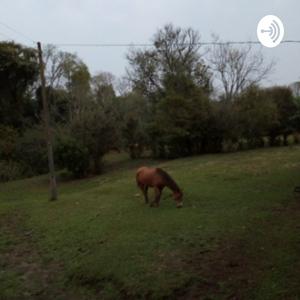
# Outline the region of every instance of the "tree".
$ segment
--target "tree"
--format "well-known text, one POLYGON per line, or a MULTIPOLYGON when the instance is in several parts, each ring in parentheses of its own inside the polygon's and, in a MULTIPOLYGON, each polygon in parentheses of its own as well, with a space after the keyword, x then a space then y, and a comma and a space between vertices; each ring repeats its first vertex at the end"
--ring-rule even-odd
POLYGON ((260 51, 254 51, 250 45, 237 48, 228 43, 223 43, 216 37, 215 43, 210 50, 209 62, 214 74, 214 79, 221 88, 226 100, 231 100, 252 85, 257 85, 271 73, 274 66, 274 62, 266 63, 266 62, 264 57, 260 51))
POLYGON ((140 158, 145 148, 148 144, 148 136, 146 130, 147 123, 149 118, 148 113, 147 104, 145 98, 140 94, 136 92, 131 92, 119 98, 120 110, 122 117, 121 124, 122 122, 122 130, 123 142, 125 149, 129 152, 131 159, 140 158))
POLYGON ((293 82, 290 86, 289 84, 289 88, 293 91, 292 92, 295 97, 300 97, 300 81, 296 81, 298 82, 293 82))
POLYGON ((300 126, 300 96, 296 97, 295 96, 294 101, 296 106, 296 110, 293 115, 292 115, 290 120, 295 133, 294 138, 296 143, 298 143, 300 142, 299 138, 300 126))
POLYGON ((43 58, 45 62, 45 71, 48 99, 50 100, 51 110, 55 119, 62 121, 70 121, 74 118, 80 118, 81 115, 87 104, 91 99, 91 90, 90 83, 91 77, 88 68, 79 57, 75 54, 58 50, 54 45, 47 45, 44 49, 43 54, 43 58), (66 112, 68 112, 68 117, 66 116, 66 112))
MULTIPOLYGON (((69 120, 69 112, 70 108, 69 107, 70 103, 69 94, 67 90, 61 87, 56 88, 49 86, 46 87, 47 98, 49 105, 51 121, 55 123, 67 123, 69 120)), ((35 108, 37 115, 37 119, 41 115, 43 108, 41 93, 41 87, 39 86, 36 90, 36 108, 35 108)))
POLYGON ((114 109, 114 107, 117 111, 117 105, 116 96, 114 88, 115 77, 110 73, 108 72, 100 72, 91 78, 91 88, 94 100, 95 100, 98 105, 104 109, 114 109))
POLYGON ((46 45, 43 50, 43 60, 45 64, 45 71, 46 85, 51 87, 52 88, 57 88, 63 86, 65 82, 64 78, 65 74, 65 70, 67 61, 70 56, 70 54, 69 53, 58 50, 56 46, 52 45, 46 45))
POLYGON ((70 120, 75 118, 80 119, 89 102, 91 99, 90 83, 91 77, 87 66, 83 62, 72 56, 70 61, 67 62, 65 66, 65 71, 67 75, 68 80, 67 84, 67 88, 70 96, 70 105, 69 109, 70 115, 70 120), (77 59, 72 61, 73 58, 77 59))
POLYGON ((176 157, 185 156, 205 151, 207 143, 207 134, 210 109, 210 101, 205 91, 195 85, 191 78, 181 77, 180 81, 182 86, 178 85, 177 77, 170 76, 166 85, 166 94, 156 106, 156 113, 152 122, 150 135, 152 143, 157 142, 154 146, 154 150, 159 156, 176 157))
POLYGON ((239 112, 236 104, 223 99, 219 101, 210 101, 210 111, 207 134, 208 138, 207 152, 222 152, 225 145, 232 145, 236 144, 241 140, 242 136, 242 130, 240 126, 239 119, 239 112))
MULTIPOLYGON (((128 79, 132 82, 133 88, 138 90, 144 95, 151 99, 164 95, 166 86, 166 82, 168 82, 170 77, 177 77, 177 88, 181 87, 180 79, 184 77, 188 78, 192 81, 194 85, 200 87, 208 92, 210 91, 210 74, 208 68, 205 64, 200 54, 200 38, 198 33, 191 28, 183 29, 179 27, 175 27, 171 24, 167 24, 164 28, 158 31, 154 36, 154 47, 146 50, 131 50, 127 56, 130 66, 127 70, 128 79)), ((182 87, 183 92, 186 87, 182 87)))
POLYGON ((274 126, 270 132, 270 143, 273 144, 276 137, 281 134, 283 135, 283 141, 284 145, 288 144, 287 138, 289 134, 290 134, 296 130, 294 121, 293 117, 297 111, 297 104, 294 99, 291 89, 287 87, 283 87, 277 86, 279 87, 273 87, 266 90, 267 95, 272 99, 277 108, 278 114, 278 122, 277 126, 274 126))
POLYGON ((71 137, 76 140, 80 141, 80 144, 87 148, 90 157, 92 162, 92 168, 93 172, 98 173, 101 171, 101 160, 104 154, 105 154, 116 145, 118 145, 119 139, 119 132, 118 123, 115 118, 114 114, 109 111, 103 111, 100 107, 93 103, 82 113, 81 118, 74 119, 71 124, 71 137))
POLYGON ((89 156, 88 149, 84 146, 79 141, 68 136, 66 137, 60 137, 57 142, 55 149, 55 153, 57 158, 57 162, 60 167, 65 168, 73 174, 77 178, 83 177, 87 172, 89 168, 89 156))
POLYGON ((142 50, 132 50, 127 56, 129 61, 130 67, 127 71, 128 77, 132 84, 134 90, 142 94, 148 102, 148 106, 149 114, 153 117, 149 121, 149 125, 147 126, 152 148, 154 155, 161 156, 174 157, 186 155, 198 152, 203 148, 206 125, 208 118, 208 109, 209 105, 208 96, 211 90, 211 75, 208 68, 205 64, 200 53, 200 41, 199 34, 191 28, 184 29, 168 24, 154 35, 154 44, 153 48, 142 50))
POLYGON ((278 112, 277 107, 270 97, 266 91, 259 88, 255 86, 251 86, 244 91, 237 99, 235 105, 237 108, 239 116, 239 124, 241 128, 242 132, 242 136, 248 140, 248 144, 250 148, 254 147, 263 146, 263 137, 268 135, 271 129, 275 127, 278 123, 278 112))
POLYGON ((34 49, 22 46, 22 45, 11 42, 1 42, 0 47, 0 119, 3 124, 17 128, 22 129, 26 123, 26 119, 33 117, 33 101, 30 92, 30 88, 36 80, 38 75, 38 66, 36 52, 34 49))

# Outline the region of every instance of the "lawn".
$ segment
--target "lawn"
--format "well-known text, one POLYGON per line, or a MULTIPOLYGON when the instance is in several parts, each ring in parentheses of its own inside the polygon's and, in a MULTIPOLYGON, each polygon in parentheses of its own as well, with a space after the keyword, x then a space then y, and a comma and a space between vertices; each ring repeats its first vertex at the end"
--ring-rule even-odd
POLYGON ((0 185, 0 299, 173 299, 300 299, 300 199, 293 195, 293 187, 300 184, 300 147, 282 147, 278 148, 255 150, 229 154, 207 155, 169 161, 131 161, 123 154, 108 157, 104 173, 100 176, 82 180, 66 180, 62 175, 59 181, 59 201, 48 202, 48 186, 47 175, 0 185), (178 210, 168 191, 164 190, 160 208, 151 208, 145 205, 135 182, 135 169, 142 164, 160 166, 168 171, 184 190, 184 207, 178 210))

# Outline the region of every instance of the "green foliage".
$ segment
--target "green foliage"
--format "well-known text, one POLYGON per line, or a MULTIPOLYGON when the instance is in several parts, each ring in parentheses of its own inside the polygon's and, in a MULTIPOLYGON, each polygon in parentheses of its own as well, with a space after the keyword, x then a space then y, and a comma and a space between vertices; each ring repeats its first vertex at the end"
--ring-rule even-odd
POLYGON ((293 129, 299 132, 300 132, 300 97, 295 97, 294 101, 296 109, 296 110, 290 117, 290 123, 293 129))
POLYGON ((276 106, 278 114, 278 123, 270 129, 270 134, 271 142, 275 138, 282 134, 284 139, 283 143, 287 146, 287 136, 294 131, 297 130, 297 122, 295 122, 295 116, 297 113, 297 104, 293 97, 291 89, 287 87, 273 87, 266 90, 267 97, 270 97, 276 106))
POLYGON ((124 96, 119 100, 120 104, 120 109, 122 117, 122 130, 123 142, 125 149, 129 152, 132 159, 139 158, 142 156, 144 148, 148 146, 149 140, 146 130, 147 123, 149 118, 147 106, 145 98, 137 92, 136 93, 132 92, 124 96))
POLYGON ((223 152, 225 144, 231 143, 235 143, 242 137, 241 130, 238 120, 238 114, 236 106, 230 101, 226 101, 223 100, 219 101, 210 101, 210 112, 209 119, 208 123, 206 152, 212 153, 219 152, 223 152))
MULTIPOLYGON (((66 167, 78 176, 86 172, 86 159, 77 163, 74 157, 85 156, 87 150, 90 164, 89 171, 96 173, 101 171, 102 158, 109 150, 122 148, 129 152, 131 158, 139 158, 151 151, 154 157, 173 158, 209 152, 229 152, 238 150, 265 146, 268 139, 271 146, 289 143, 288 136, 295 135, 294 142, 298 142, 297 134, 300 130, 300 103, 288 87, 273 87, 266 89, 256 86, 272 68, 271 64, 265 66, 262 54, 252 52, 251 47, 239 48, 232 45, 218 44, 211 48, 209 54, 202 55, 200 34, 191 28, 183 28, 167 24, 153 35, 153 47, 131 50, 128 55, 129 66, 127 76, 116 91, 116 79, 111 73, 99 72, 92 77, 87 66, 76 54, 61 51, 50 44, 43 49, 46 77, 46 92, 49 105, 51 127, 58 131, 68 128, 66 141, 60 141, 60 153, 67 152, 65 165, 61 159, 60 165, 66 167), (219 78, 223 85, 223 93, 216 100, 217 90, 213 91, 212 81, 219 78)), ((43 109, 37 59, 36 50, 11 42, 0 42, 0 159, 8 164, 15 163, 21 166, 23 174, 27 176, 47 172, 47 153, 44 140, 44 131, 41 127, 43 109)))
POLYGON ((89 154, 87 148, 80 144, 80 142, 68 137, 58 139, 55 148, 55 156, 57 164, 62 168, 66 168, 68 171, 72 172, 74 176, 78 178, 83 176, 87 174, 89 167, 89 154))
POLYGON ((189 155, 196 153, 200 153, 205 148, 209 115, 209 102, 208 95, 210 91, 210 72, 198 52, 199 48, 197 44, 199 41, 199 37, 198 33, 190 28, 186 29, 177 28, 169 24, 162 29, 158 31, 154 37, 154 48, 145 50, 135 51, 129 53, 128 57, 131 67, 129 71, 129 77, 135 89, 143 94, 149 101, 149 111, 151 116, 146 127, 150 138, 151 149, 155 156, 171 158, 189 155))
MULTIPOLYGON (((171 78, 172 83, 168 83, 168 89, 165 97, 163 97, 159 103, 155 105, 155 114, 152 123, 149 128, 150 132, 151 142, 155 155, 165 157, 171 158, 190 155, 203 152, 206 146, 206 142, 208 133, 208 127, 210 115, 210 108, 209 99, 206 94, 191 81, 187 78, 185 78, 188 88, 185 90, 181 90, 182 87, 178 87, 174 84, 174 78, 171 78)), ((182 84, 184 87, 184 80, 182 84)))
POLYGON ((9 171, 7 177, 9 179, 15 179, 21 176, 30 176, 44 173, 48 171, 47 156, 47 151, 45 143, 44 128, 40 126, 30 128, 20 134, 15 129, 8 127, 0 126, 0 158, 6 171, 3 172, 9 171))
POLYGON ((114 77, 111 73, 105 72, 100 72, 91 79, 92 90, 94 97, 98 104, 102 106, 106 106, 108 104, 112 101, 116 99, 116 97, 113 85, 114 81, 114 77))
POLYGON ((154 47, 150 49, 132 51, 127 55, 130 65, 128 72, 128 76, 134 87, 136 89, 151 100, 157 102, 160 97, 165 95, 171 84, 172 88, 180 89, 183 93, 188 86, 192 84, 203 89, 208 94, 211 90, 211 74, 199 53, 199 48, 200 38, 197 32, 190 28, 184 29, 176 27, 171 24, 167 24, 154 35, 154 47))
POLYGON ((12 160, 0 160, 0 182, 4 182, 19 179, 23 177, 24 177, 24 168, 21 164, 16 162, 12 160))
POLYGON ((0 159, 2 159, 9 160, 13 158, 17 142, 18 137, 18 133, 14 128, 7 126, 1 125, 0 123, 0 159))
MULTIPOLYGON (((65 89, 59 88, 54 88, 49 85, 46 89, 47 100, 49 104, 51 118, 54 122, 52 123, 65 124, 69 121, 70 115, 70 98, 69 93, 65 89)), ((36 91, 36 112, 38 116, 42 116, 43 110, 43 105, 41 91, 41 87, 38 87, 36 91)))
POLYGON ((110 150, 118 145, 120 139, 119 130, 119 125, 115 114, 113 110, 108 108, 104 111, 95 105, 91 105, 89 109, 84 112, 81 117, 73 121, 71 125, 71 136, 82 143, 87 149, 93 164, 92 168, 93 172, 98 173, 101 171, 101 160, 104 154, 110 150))
POLYGON ((47 149, 45 139, 45 130, 42 125, 27 129, 19 138, 18 138, 14 155, 14 160, 23 164, 25 169, 26 174, 29 176, 40 174, 47 173, 48 169, 47 149))
POLYGON ((26 112, 32 111, 30 107, 32 104, 29 88, 35 83, 38 73, 38 67, 36 53, 34 49, 25 47, 19 44, 16 44, 12 42, 1 42, 0 46, 0 119, 2 124, 18 128, 22 128, 26 122, 26 112))
POLYGON ((239 96, 235 104, 237 107, 239 117, 239 122, 242 132, 242 136, 248 140, 249 148, 263 146, 262 141, 263 137, 267 135, 270 130, 275 127, 278 123, 278 112, 276 104, 272 100, 265 91, 261 90, 254 86, 252 86, 239 96))

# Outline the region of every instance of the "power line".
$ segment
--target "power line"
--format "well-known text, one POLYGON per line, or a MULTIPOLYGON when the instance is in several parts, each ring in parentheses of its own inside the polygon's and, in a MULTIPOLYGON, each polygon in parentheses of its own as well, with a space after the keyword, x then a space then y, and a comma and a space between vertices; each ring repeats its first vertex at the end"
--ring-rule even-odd
MULTIPOLYGON (((60 47, 151 47, 155 45, 152 43, 43 43, 45 44, 49 44, 60 47)), ((249 44, 258 45, 262 44, 258 41, 233 41, 219 42, 210 41, 206 42, 192 43, 192 44, 197 46, 206 45, 229 45, 227 44, 236 45, 244 45, 249 44)), ((1 25, 23 37, 29 40, 33 43, 37 42, 29 36, 17 30, 3 22, 0 21, 0 25, 1 25)), ((284 40, 280 43, 285 44, 300 44, 300 40, 284 40)), ((187 43, 177 44, 183 46, 191 45, 191 44, 187 43)), ((0 33, 2 35, 10 39, 13 39, 6 34, 0 33)))
POLYGON ((15 33, 20 35, 21 36, 22 36, 28 40, 30 40, 32 43, 36 43, 32 38, 27 35, 26 35, 19 31, 8 25, 3 22, 0 22, 0 26, 1 25, 14 32, 15 33))
MULTIPOLYGON (((151 47, 155 45, 152 43, 48 43, 46 44, 51 44, 55 46, 62 47, 151 47)), ((230 44, 234 45, 253 44, 257 45, 256 44, 260 45, 261 43, 258 41, 230 41, 226 42, 205 42, 193 43, 192 45, 225 45, 230 44)), ((284 40, 280 43, 290 44, 291 43, 300 44, 300 40, 284 40)), ((190 45, 192 44, 186 43, 182 43, 184 44, 177 44, 184 46, 190 45)))

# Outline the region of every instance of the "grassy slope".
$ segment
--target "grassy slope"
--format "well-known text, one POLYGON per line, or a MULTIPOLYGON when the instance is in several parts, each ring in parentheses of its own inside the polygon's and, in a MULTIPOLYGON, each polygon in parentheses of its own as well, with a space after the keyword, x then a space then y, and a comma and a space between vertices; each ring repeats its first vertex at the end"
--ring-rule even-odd
POLYGON ((231 154, 201 156, 159 163, 161 167, 169 171, 183 188, 185 196, 183 209, 176 209, 169 191, 165 190, 160 208, 150 208, 145 206, 135 184, 134 167, 145 162, 120 162, 121 168, 110 171, 101 176, 85 180, 60 183, 60 199, 56 202, 47 202, 47 177, 39 177, 0 185, 0 252, 0 299, 144 299, 300 299, 300 264, 299 260, 300 246, 300 203, 292 195, 293 186, 300 184, 300 147, 257 150, 231 154))

